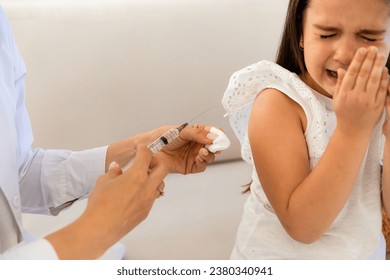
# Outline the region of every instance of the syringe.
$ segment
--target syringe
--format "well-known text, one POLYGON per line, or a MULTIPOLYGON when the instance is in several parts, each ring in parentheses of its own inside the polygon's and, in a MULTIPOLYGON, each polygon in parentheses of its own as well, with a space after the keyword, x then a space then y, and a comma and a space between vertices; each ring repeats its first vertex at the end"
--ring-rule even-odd
POLYGON ((191 120, 188 122, 183 123, 183 124, 178 127, 174 128, 171 129, 160 137, 158 138, 148 145, 148 148, 153 152, 151 153, 155 154, 165 146, 167 145, 177 138, 182 130, 191 122, 210 109, 208 107, 207 109, 203 111, 196 116, 191 120))
MULTIPOLYGON (((180 133, 188 124, 188 122, 186 122, 178 127, 174 128, 171 129, 158 138, 148 145, 148 148, 153 152, 151 153, 155 154, 165 146, 172 142, 173 141, 178 137, 180 133)), ((129 160, 129 162, 123 167, 122 168, 122 172, 124 172, 132 165, 134 158, 134 157, 129 160)))
POLYGON ((182 130, 189 124, 186 122, 178 127, 170 129, 170 130, 162 135, 162 136, 158 138, 148 145, 148 148, 153 152, 151 153, 155 154, 165 146, 167 145, 177 138, 182 130))
MULTIPOLYGON (((151 153, 155 154, 165 146, 172 142, 173 140, 177 139, 181 131, 191 122, 210 109, 206 109, 191 120, 191 121, 183 123, 183 124, 175 128, 173 128, 168 131, 148 145, 148 148, 153 152, 151 153)), ((131 165, 134 159, 134 155, 124 167, 122 167, 122 172, 125 172, 131 165)))

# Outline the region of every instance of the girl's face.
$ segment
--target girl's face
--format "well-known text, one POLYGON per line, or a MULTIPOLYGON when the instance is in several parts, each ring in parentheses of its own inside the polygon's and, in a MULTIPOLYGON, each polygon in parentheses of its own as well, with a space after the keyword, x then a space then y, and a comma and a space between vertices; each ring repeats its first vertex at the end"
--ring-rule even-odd
POLYGON ((381 54, 387 59, 390 49, 390 5, 387 0, 311 0, 304 13, 303 20, 303 34, 300 45, 303 48, 305 64, 308 72, 301 75, 305 82, 315 90, 332 98, 337 80, 337 70, 340 68, 347 70, 358 48, 363 47, 376 46, 381 54))

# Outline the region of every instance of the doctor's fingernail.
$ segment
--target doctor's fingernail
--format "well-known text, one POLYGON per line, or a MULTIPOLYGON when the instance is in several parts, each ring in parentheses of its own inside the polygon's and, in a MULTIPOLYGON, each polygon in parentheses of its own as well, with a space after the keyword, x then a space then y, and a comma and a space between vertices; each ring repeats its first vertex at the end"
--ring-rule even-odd
POLYGON ((119 166, 117 162, 113 161, 114 162, 111 162, 108 168, 109 171, 119 166))
POLYGON ((211 140, 215 140, 216 139, 218 135, 214 134, 216 133, 211 133, 211 132, 207 134, 207 138, 211 140))
POLYGON ((202 154, 205 156, 207 156, 209 153, 207 149, 202 149, 202 154))

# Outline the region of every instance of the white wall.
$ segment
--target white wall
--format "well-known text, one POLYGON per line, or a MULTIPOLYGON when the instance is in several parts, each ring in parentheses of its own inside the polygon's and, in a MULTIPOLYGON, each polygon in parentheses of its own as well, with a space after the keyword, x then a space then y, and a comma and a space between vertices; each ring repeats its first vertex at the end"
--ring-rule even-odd
POLYGON ((211 109, 195 122, 212 124, 223 128, 233 142, 232 148, 217 158, 221 160, 239 158, 239 146, 229 126, 220 102, 230 76, 235 71, 249 64, 265 58, 273 60, 284 18, 287 0, 94 0, 44 0, 1 0, 13 26, 17 42, 28 68, 27 85, 27 102, 32 121, 35 138, 34 145, 49 148, 83 149, 93 146, 103 145, 133 134, 167 124, 179 124, 190 119, 206 108, 211 109))

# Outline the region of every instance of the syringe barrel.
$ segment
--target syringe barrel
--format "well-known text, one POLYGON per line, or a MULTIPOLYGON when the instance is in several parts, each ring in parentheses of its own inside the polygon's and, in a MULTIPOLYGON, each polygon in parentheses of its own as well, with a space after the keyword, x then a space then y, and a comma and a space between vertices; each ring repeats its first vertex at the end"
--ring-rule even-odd
POLYGON ((152 152, 154 154, 158 152, 160 150, 165 146, 170 143, 178 137, 180 132, 177 128, 172 128, 174 129, 171 129, 160 137, 147 146, 152 152))
MULTIPOLYGON (((185 123, 178 127, 174 128, 173 128, 168 131, 160 137, 148 145, 148 148, 153 152, 151 153, 155 154, 165 146, 172 142, 174 140, 179 137, 180 132, 189 124, 185 123)), ((122 169, 122 172, 125 172, 132 164, 134 159, 134 155, 122 169)))

